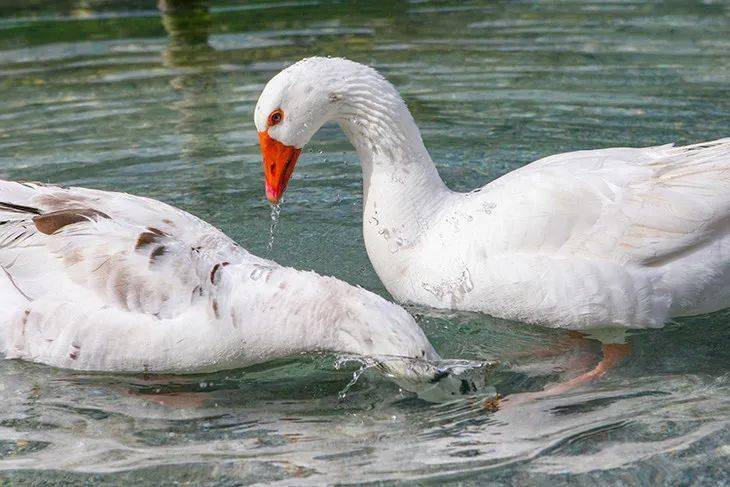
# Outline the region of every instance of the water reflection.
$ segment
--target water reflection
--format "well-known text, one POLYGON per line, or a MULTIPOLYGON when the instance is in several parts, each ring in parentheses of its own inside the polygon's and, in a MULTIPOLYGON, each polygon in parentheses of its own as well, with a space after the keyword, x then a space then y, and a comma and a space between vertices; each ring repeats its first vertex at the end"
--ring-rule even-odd
MULTIPOLYGON (((162 24, 169 37, 168 43, 162 53, 162 63, 176 73, 170 81, 170 85, 182 98, 171 105, 181 114, 176 128, 185 140, 181 153, 183 160, 189 163, 191 167, 198 165, 206 159, 226 152, 217 135, 223 128, 215 122, 221 119, 219 115, 222 109, 220 100, 228 98, 230 94, 222 93, 217 79, 218 69, 216 53, 209 43, 211 27, 211 18, 207 2, 192 0, 158 0, 158 7, 161 14, 162 24)), ((215 165, 204 165, 201 176, 213 179, 218 177, 215 165)))

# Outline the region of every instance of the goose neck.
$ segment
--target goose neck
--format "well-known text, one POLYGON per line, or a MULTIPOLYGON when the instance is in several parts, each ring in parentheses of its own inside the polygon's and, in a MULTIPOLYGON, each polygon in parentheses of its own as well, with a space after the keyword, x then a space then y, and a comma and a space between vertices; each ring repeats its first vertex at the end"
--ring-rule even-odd
POLYGON ((392 85, 375 71, 366 71, 347 83, 336 93, 341 99, 341 107, 337 120, 348 138, 355 148, 362 166, 364 195, 366 203, 376 187, 393 198, 414 201, 421 205, 427 203, 437 193, 447 191, 424 144, 419 130, 405 103, 392 85))

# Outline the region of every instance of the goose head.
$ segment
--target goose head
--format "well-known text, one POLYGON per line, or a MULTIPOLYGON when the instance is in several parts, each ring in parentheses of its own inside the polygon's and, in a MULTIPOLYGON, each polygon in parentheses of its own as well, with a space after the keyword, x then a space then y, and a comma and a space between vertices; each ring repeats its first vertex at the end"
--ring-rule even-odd
POLYGON ((256 105, 254 117, 262 154, 267 199, 276 204, 283 195, 302 149, 319 129, 327 122, 333 120, 341 121, 352 116, 357 109, 353 95, 368 92, 375 97, 390 93, 400 100, 395 90, 383 77, 370 67, 341 58, 312 57, 304 59, 281 71, 267 83, 256 105))

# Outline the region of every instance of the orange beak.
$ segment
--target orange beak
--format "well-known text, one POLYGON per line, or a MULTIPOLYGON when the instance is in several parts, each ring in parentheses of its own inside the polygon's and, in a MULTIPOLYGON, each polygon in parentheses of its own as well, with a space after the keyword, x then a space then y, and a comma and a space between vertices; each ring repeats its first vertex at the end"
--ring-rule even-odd
POLYGON ((272 203, 276 204, 284 193, 295 166, 301 150, 293 146, 287 146, 269 136, 267 131, 259 132, 259 140, 263 161, 265 180, 266 195, 268 200, 272 203))

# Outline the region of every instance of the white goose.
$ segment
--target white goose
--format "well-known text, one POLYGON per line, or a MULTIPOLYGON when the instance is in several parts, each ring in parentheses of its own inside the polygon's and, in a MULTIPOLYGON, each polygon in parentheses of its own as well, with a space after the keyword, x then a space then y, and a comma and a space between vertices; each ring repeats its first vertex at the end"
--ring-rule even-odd
POLYGON ((661 327, 670 317, 700 314, 730 306, 730 138, 684 147, 615 148, 559 154, 536 161, 469 193, 452 192, 444 185, 428 153, 413 118, 395 88, 372 68, 344 59, 314 57, 299 62, 279 73, 267 84, 256 105, 255 118, 263 155, 267 198, 276 203, 282 196, 302 147, 324 123, 334 119, 340 125, 360 156, 363 176, 363 235, 369 258, 381 281, 396 300, 435 307, 477 311, 508 319, 579 330, 613 327, 644 328, 661 327))
MULTIPOLYGON (((0 181, 0 351, 6 356, 70 369, 125 372, 194 373, 236 368, 309 351, 329 351, 375 357, 394 356, 437 361, 438 356, 412 317, 401 308, 370 292, 312 272, 297 271, 250 254, 218 230, 194 216, 156 200, 119 193, 80 188, 64 188, 39 184, 0 181)), ((385 361, 384 368, 397 379, 417 380, 420 372, 429 371, 428 381, 447 375, 435 368, 413 366, 414 361, 385 361)))

